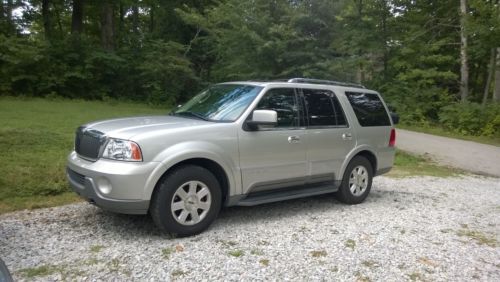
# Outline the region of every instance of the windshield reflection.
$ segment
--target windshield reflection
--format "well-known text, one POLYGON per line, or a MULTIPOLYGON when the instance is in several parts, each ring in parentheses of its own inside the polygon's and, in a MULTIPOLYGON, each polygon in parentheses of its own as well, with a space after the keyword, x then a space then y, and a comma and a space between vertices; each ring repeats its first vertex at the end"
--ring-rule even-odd
POLYGON ((177 115, 188 116, 187 113, 193 117, 199 116, 199 118, 214 121, 233 121, 237 119, 259 93, 262 89, 262 87, 249 85, 227 84, 218 84, 208 88, 197 95, 173 113, 177 115))

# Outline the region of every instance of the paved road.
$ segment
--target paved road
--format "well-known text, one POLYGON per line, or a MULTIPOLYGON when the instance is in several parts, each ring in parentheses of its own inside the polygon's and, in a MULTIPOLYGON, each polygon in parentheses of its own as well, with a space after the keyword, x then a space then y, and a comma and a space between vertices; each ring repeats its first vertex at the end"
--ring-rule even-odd
POLYGON ((396 145, 399 149, 418 154, 425 154, 437 162, 454 167, 479 174, 500 177, 500 147, 473 142, 421 133, 399 129, 397 129, 396 145))

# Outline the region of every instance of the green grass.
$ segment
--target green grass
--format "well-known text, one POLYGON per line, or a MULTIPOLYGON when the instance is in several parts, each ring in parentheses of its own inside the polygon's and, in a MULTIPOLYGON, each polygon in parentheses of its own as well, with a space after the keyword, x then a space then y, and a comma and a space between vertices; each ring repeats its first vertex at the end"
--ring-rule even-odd
POLYGON ((104 250, 104 246, 100 245, 95 245, 90 247, 90 252, 93 253, 99 253, 103 248, 104 250))
POLYGON ((175 248, 171 247, 166 248, 162 249, 162 254, 163 258, 168 260, 170 258, 171 254, 175 252, 175 248))
POLYGON ((42 265, 37 267, 31 268, 27 268, 19 270, 19 273, 23 276, 27 278, 31 278, 48 276, 58 272, 60 272, 60 267, 59 267, 52 265, 42 265))
POLYGON ((356 244, 355 240, 351 239, 349 239, 344 243, 345 247, 347 247, 353 250, 355 249, 356 245, 356 244))
POLYGON ((234 257, 240 257, 244 255, 244 251, 240 250, 231 250, 233 251, 229 251, 228 254, 234 257))
POLYGON ((458 169, 448 167, 439 165, 435 163, 426 157, 414 155, 400 150, 397 150, 393 169, 389 172, 386 176, 397 178, 412 176, 423 176, 446 177, 450 177, 465 173, 458 169))
POLYGON ((64 169, 67 154, 72 150, 75 129, 80 125, 94 120, 137 115, 160 114, 167 113, 166 109, 152 108, 143 104, 119 102, 114 101, 110 102, 67 100, 24 99, 5 97, 1 97, 0 102, 0 158, 2 164, 0 168, 0 214, 11 211, 28 208, 29 209, 53 206, 78 201, 76 195, 71 193, 65 178, 64 169))
POLYGON ((475 136, 465 135, 450 131, 443 128, 438 125, 429 126, 425 127, 413 126, 398 124, 397 127, 398 128, 430 134, 446 137, 454 138, 469 141, 492 145, 496 146, 500 146, 500 137, 475 136))
POLYGON ((324 257, 327 256, 327 252, 323 250, 319 251, 312 251, 310 252, 311 256, 316 258, 320 257, 324 257))
POLYGON ((459 236, 464 236, 469 238, 475 241, 480 245, 486 245, 494 248, 497 247, 498 243, 495 237, 494 236, 490 236, 481 232, 482 231, 475 230, 463 229, 458 231, 455 233, 459 236))

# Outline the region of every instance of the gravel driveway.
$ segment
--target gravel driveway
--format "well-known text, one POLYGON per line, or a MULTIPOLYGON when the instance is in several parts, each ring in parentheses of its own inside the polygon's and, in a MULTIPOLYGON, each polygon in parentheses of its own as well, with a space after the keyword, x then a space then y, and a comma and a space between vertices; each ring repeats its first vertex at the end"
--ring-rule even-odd
POLYGON ((375 179, 372 193, 364 204, 346 207, 329 196, 324 196, 251 207, 226 208, 209 230, 195 237, 174 239, 159 235, 149 216, 126 216, 107 213, 85 203, 32 211, 24 211, 0 216, 0 255, 18 280, 146 280, 272 280, 304 280, 397 281, 406 280, 467 281, 471 280, 500 281, 500 180, 496 178, 467 176, 455 178, 437 178, 425 177, 398 179, 379 177, 375 179))

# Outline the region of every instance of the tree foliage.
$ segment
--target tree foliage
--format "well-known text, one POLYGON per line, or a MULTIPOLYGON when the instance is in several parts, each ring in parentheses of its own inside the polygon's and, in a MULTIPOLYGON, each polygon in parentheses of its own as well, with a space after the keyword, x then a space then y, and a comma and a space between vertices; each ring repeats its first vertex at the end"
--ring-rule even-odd
MULTIPOLYGON (((2 0, 0 7, 0 95, 51 96, 92 99, 118 98, 170 104, 183 102, 208 83, 232 80, 283 79, 293 77, 306 77, 358 82, 379 90, 403 117, 403 122, 417 124, 439 122, 461 126, 451 122, 451 116, 456 115, 455 120, 480 113, 476 109, 483 100, 486 109, 497 108, 492 101, 500 88, 495 82, 500 75, 500 56, 495 57, 500 47, 500 5, 498 0, 468 0, 467 15, 460 14, 460 0, 430 1, 398 0, 185 0, 40 0, 8 1, 2 0), (461 29, 467 37, 468 78, 467 104, 455 105, 460 99, 461 73, 460 49, 461 29)), ((493 113, 493 118, 470 118, 470 123, 480 123, 477 130, 464 130, 471 134, 491 134, 483 127, 497 119, 498 110, 484 110, 493 113)))

